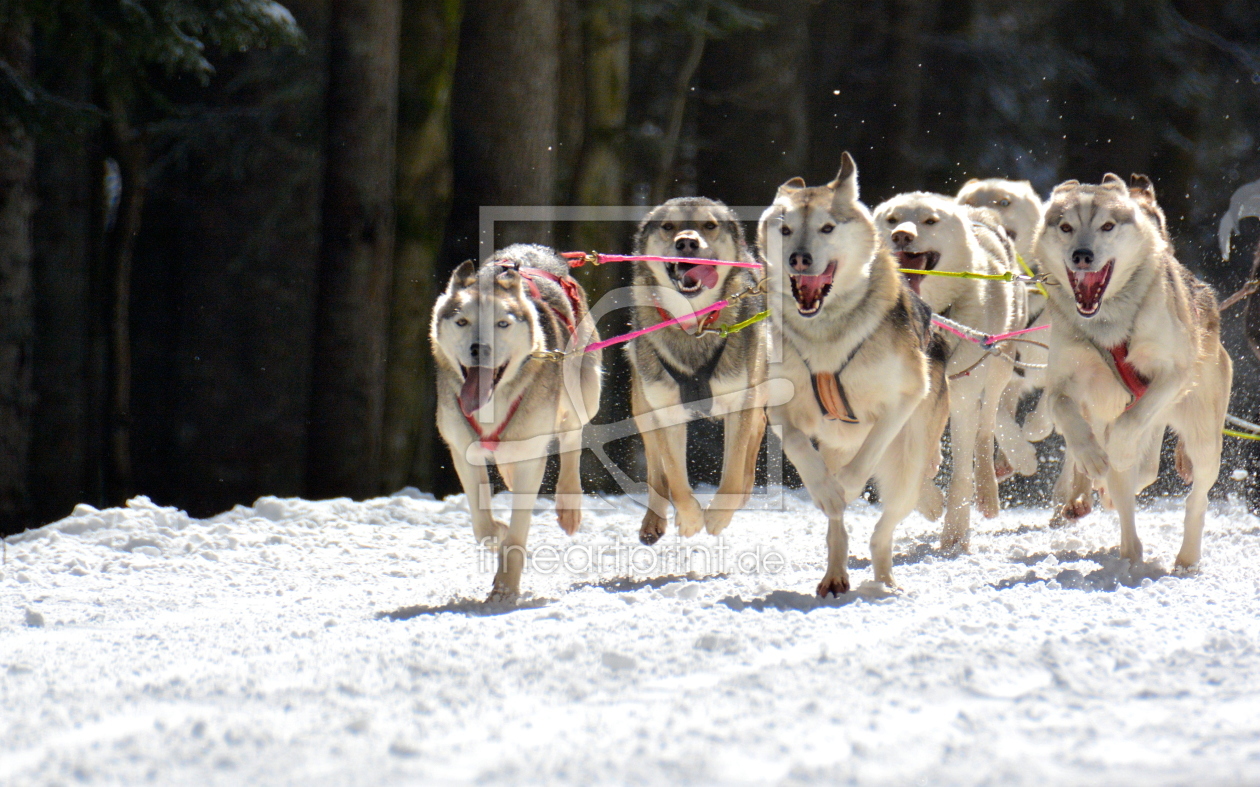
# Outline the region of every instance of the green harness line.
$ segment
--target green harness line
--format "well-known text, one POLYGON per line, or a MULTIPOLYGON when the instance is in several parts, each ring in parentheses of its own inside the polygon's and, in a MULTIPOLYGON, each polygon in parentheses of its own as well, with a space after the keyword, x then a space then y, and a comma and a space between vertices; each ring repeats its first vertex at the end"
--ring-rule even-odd
POLYGON ((1047 280, 1047 275, 1020 274, 1010 271, 999 274, 988 274, 965 271, 945 271, 899 268, 900 273, 910 275, 927 275, 957 278, 1034 283, 1040 287, 1042 282, 1047 280))
POLYGON ((730 325, 719 326, 711 330, 716 331, 723 339, 746 328, 770 316, 770 311, 766 310, 758 313, 740 322, 730 325))

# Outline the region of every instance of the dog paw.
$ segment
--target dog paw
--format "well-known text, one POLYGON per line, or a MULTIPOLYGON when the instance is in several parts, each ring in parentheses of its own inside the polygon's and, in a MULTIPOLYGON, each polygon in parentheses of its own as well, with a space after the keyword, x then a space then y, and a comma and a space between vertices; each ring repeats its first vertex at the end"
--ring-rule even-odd
POLYGON ((656 543, 664 535, 666 528, 666 520, 649 509, 646 513, 643 519, 639 535, 639 539, 642 544, 650 546, 656 543))
POLYGON ((1073 451, 1077 465, 1091 480, 1102 481, 1110 470, 1110 462, 1108 456, 1096 442, 1091 441, 1089 445, 1073 451))
POLYGON ((1072 521, 1082 518, 1091 513, 1093 508, 1089 492, 1065 504, 1060 511, 1065 520, 1072 521))
POLYGON ((843 487, 829 479, 811 492, 815 505, 830 519, 838 519, 842 516, 846 506, 846 500, 843 487))
POLYGON ((728 526, 735 512, 730 509, 718 509, 710 508, 705 510, 704 519, 704 525, 705 529, 710 535, 717 536, 728 526))
POLYGON ((816 592, 818 597, 825 598, 829 596, 838 597, 850 591, 850 583, 847 573, 843 573, 838 576, 825 576, 818 586, 816 592))
POLYGON ((519 590, 510 587, 503 583, 496 581, 494 586, 486 599, 486 603, 506 603, 515 601, 519 596, 519 590))
POLYGON ((557 508, 556 513, 557 519, 560 527, 567 535, 572 536, 578 532, 581 522, 581 508, 557 508))
POLYGON ((1015 472, 1004 452, 999 449, 996 456, 994 467, 996 480, 1000 483, 1013 476, 1015 472))
POLYGON ((940 543, 940 549, 944 556, 954 558, 966 553, 969 548, 969 537, 966 532, 958 533, 942 532, 940 543))

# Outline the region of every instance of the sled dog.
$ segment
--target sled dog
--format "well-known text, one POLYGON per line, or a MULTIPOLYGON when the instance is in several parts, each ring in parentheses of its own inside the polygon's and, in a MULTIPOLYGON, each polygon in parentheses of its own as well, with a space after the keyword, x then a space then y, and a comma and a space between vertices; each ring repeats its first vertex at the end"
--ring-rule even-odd
MULTIPOLYGON (((1009 435, 1013 439, 1002 442, 997 471, 999 481, 1015 472, 1029 477, 1037 472, 1036 448, 1028 444, 1043 440, 1054 430, 1044 398, 1028 414, 1022 427, 1017 425, 1016 415, 1021 399, 1044 389, 1046 354, 1044 332, 1038 332, 1011 346, 1016 356, 1031 366, 1015 369, 998 411, 998 436, 1009 435), (1014 439, 1023 443, 1011 444, 1014 439)), ((1003 227, 1028 270, 1037 273, 1032 243, 1041 220, 1043 203, 1028 181, 995 179, 968 180, 955 198, 959 203, 978 208, 987 208, 997 212, 1003 227)), ((1026 328, 1048 325, 1047 302, 1040 289, 1030 286, 1026 291, 1027 299, 1026 328)))
POLYGON ((582 430, 598 408, 601 379, 601 353, 576 353, 561 360, 553 355, 596 341, 583 289, 569 274, 569 267, 553 250, 537 245, 516 244, 496 252, 478 268, 471 259, 459 265, 435 305, 430 333, 437 373, 437 426, 447 445, 469 503, 474 534, 480 544, 499 549, 499 561, 490 600, 506 600, 518 595, 532 510, 542 480, 551 443, 559 439, 560 468, 556 488, 556 513, 560 526, 572 536, 580 526, 582 493, 579 472, 582 430), (493 519, 487 463, 494 463, 512 494, 511 521, 507 526, 493 519))
MULTIPOLYGON (((974 496, 984 516, 993 517, 999 512, 994 461, 994 443, 1000 399, 1013 374, 1012 354, 989 358, 978 345, 949 334, 947 340, 950 383, 950 443, 953 469, 947 495, 945 521, 940 539, 943 550, 964 551, 968 544, 971 504, 974 496)), ((874 217, 885 247, 893 254, 900 268, 999 274, 1014 270, 1013 247, 993 212, 970 208, 942 195, 914 192, 895 197, 877 207, 874 217)), ((1001 334, 1025 326, 1026 301, 1022 286, 1000 281, 906 274, 908 283, 936 313, 988 334, 1001 334)), ((1005 439, 1009 446, 1017 441, 1005 439)))
POLYGON ((940 440, 949 412, 944 341, 930 329, 930 310, 898 273, 892 254, 880 248, 871 212, 859 201, 856 164, 846 151, 837 179, 822 187, 809 187, 798 177, 783 184, 759 222, 758 242, 765 256, 772 285, 771 308, 781 316, 783 335, 782 359, 770 376, 790 380, 795 393, 785 405, 770 407, 770 422, 781 429, 785 453, 796 467, 816 506, 828 516, 827 570, 816 591, 821 596, 849 591, 848 538, 843 516, 846 504, 858 496, 872 475, 877 482, 883 509, 870 541, 874 579, 892 587, 892 540, 894 528, 919 503, 922 491, 933 492, 939 516, 939 493, 931 482, 940 461, 940 440))
POLYGON ((1169 426, 1180 436, 1177 469, 1193 483, 1186 504, 1183 540, 1175 565, 1185 569, 1199 562, 1208 490, 1217 478, 1222 448, 1222 428, 1231 389, 1232 363, 1220 341, 1220 318, 1214 293, 1174 258, 1149 179, 1135 179, 1132 188, 1110 173, 1096 186, 1069 180, 1053 190, 1035 246, 1039 261, 1062 286, 1049 288, 1052 322, 1046 392, 1056 425, 1067 443, 1067 456, 1086 483, 1082 490, 1066 466, 1055 494, 1067 514, 1078 515, 1092 487, 1103 488, 1117 512, 1121 531, 1120 555, 1137 564, 1143 557, 1134 522, 1135 494, 1155 480, 1164 429, 1169 426))
MULTIPOLYGON (((687 316, 721 300, 759 288, 763 270, 687 263, 639 262, 634 264, 632 327, 636 330, 676 317, 686 317, 681 323, 637 338, 629 344, 628 355, 632 370, 632 411, 644 442, 649 500, 639 533, 642 544, 654 544, 665 533, 668 502, 673 505, 678 534, 690 537, 703 528, 713 535, 720 533, 751 495, 756 462, 765 427, 765 394, 756 387, 765 380, 768 354, 768 331, 764 320, 724 338, 713 329, 747 320, 764 309, 764 294, 740 298, 727 307, 696 318, 687 316), (692 493, 687 470, 687 418, 670 417, 681 406, 693 417, 722 417, 724 424, 723 470, 719 489, 704 511, 692 493)), ((635 255, 753 262, 738 215, 721 202, 703 198, 675 198, 653 209, 639 225, 634 240, 635 255)))

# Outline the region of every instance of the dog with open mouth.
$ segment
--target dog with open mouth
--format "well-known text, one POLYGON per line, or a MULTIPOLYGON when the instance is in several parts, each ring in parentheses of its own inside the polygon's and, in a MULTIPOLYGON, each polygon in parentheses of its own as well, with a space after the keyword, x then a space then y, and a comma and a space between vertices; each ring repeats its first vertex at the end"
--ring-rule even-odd
POLYGON ((1063 479, 1086 479, 1083 489, 1073 482, 1055 485, 1060 514, 1071 520, 1089 508, 1091 488, 1103 488, 1117 512, 1121 527, 1120 555, 1137 565, 1143 557, 1134 519, 1136 493, 1155 480, 1165 428, 1172 428, 1179 435, 1178 470, 1192 484, 1186 506, 1182 543, 1175 566, 1187 570, 1199 561, 1208 491, 1218 476, 1222 446, 1222 429, 1232 382, 1232 363, 1220 340, 1220 317, 1214 292, 1176 261, 1150 180, 1136 175, 1131 186, 1112 173, 1095 186, 1069 180, 1054 189, 1034 246, 1040 264, 1061 286, 1049 288, 1052 322, 1046 392, 1056 425, 1067 443, 1063 479))
POLYGON ((458 266, 434 307, 430 335, 437 373, 437 426, 449 449, 469 504, 474 534, 480 545, 499 550, 499 563, 489 600, 510 600, 518 594, 533 506, 542 482, 551 445, 558 441, 560 465, 556 486, 556 517, 562 529, 571 536, 580 528, 582 492, 579 471, 583 428, 597 411, 601 385, 601 353, 579 351, 597 340, 583 288, 570 276, 569 265, 550 248, 519 243, 493 253, 480 268, 470 259, 458 266), (510 522, 506 525, 493 519, 488 465, 494 463, 513 496, 510 522))
POLYGON ((783 184, 759 222, 758 243, 766 259, 771 285, 770 305, 783 334, 781 362, 772 365, 770 377, 789 381, 795 390, 788 403, 770 407, 770 422, 780 430, 785 454, 792 461, 815 503, 828 517, 826 572, 816 591, 820 597, 849 591, 848 536, 843 516, 846 505, 860 494, 869 480, 876 480, 883 509, 870 542, 875 581, 892 587, 892 539, 895 526, 917 506, 933 519, 940 515, 940 494, 932 482, 940 461, 940 440, 949 411, 944 340, 930 329, 930 310, 898 272, 892 254, 880 248, 872 215, 858 199, 857 168, 851 156, 845 152, 837 179, 822 187, 809 187, 798 177, 783 184))
MULTIPOLYGON (((998 501, 994 451, 1001 398, 1013 375, 1012 355, 987 356, 983 347, 950 334, 947 338, 950 385, 950 445, 952 465, 940 546, 949 553, 967 549, 973 497, 986 518, 998 515, 998 501)), ((1012 273, 1017 267, 1013 247, 995 212, 959 205, 954 199, 938 194, 914 192, 894 197, 877 207, 874 218, 884 245, 902 269, 993 274, 1012 273)), ((927 302, 934 312, 992 336, 1023 328, 1027 306, 1023 286, 1002 281, 906 274, 907 283, 927 302)), ((1019 435, 1003 435, 1003 442, 1015 442, 1019 435)))
POLYGON ((692 197, 673 199, 651 210, 640 224, 633 239, 635 255, 695 259, 697 263, 644 261, 634 263, 632 327, 636 330, 678 317, 679 323, 632 340, 627 351, 632 371, 632 411, 644 442, 649 500, 639 535, 643 544, 654 544, 665 533, 669 503, 673 505, 677 533, 688 538, 703 529, 717 536, 749 499, 765 425, 765 382, 769 334, 764 320, 724 337, 716 329, 744 322, 765 310, 765 297, 757 291, 763 280, 763 269, 703 264, 703 259, 757 263, 747 245, 742 224, 733 210, 717 200, 692 197), (703 511, 692 491, 687 470, 687 420, 694 418, 722 418, 724 431, 723 467, 719 489, 703 511), (695 317, 697 311, 743 294, 724 308, 695 317), (687 413, 677 418, 680 407, 687 413))

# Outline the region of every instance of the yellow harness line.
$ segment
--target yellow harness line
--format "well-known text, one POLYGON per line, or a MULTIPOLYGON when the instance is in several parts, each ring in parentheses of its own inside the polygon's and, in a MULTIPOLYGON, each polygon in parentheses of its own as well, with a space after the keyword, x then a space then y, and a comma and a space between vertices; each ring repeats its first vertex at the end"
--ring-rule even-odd
POLYGON ((1040 279, 1037 278, 1030 267, 1017 251, 1015 254, 1017 260, 1021 267, 1027 275, 1035 279, 1034 284, 1043 297, 1049 298, 1048 293, 1045 288, 1040 279))
POLYGON ((911 275, 926 275, 959 278, 989 280, 1012 282, 1031 282, 1036 283, 1040 286, 1043 277, 1039 276, 1020 274, 1010 271, 999 274, 986 274, 967 271, 945 271, 899 268, 900 273, 911 275))
POLYGON ((1221 432, 1225 435, 1244 439, 1260 441, 1260 435, 1247 433, 1234 430, 1225 427, 1221 432))
POLYGON ((749 318, 735 324, 722 326, 707 330, 715 331, 725 338, 750 326, 770 316, 770 311, 766 310, 755 314, 749 318))

